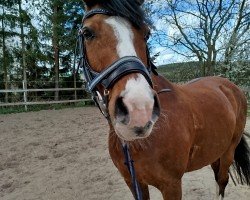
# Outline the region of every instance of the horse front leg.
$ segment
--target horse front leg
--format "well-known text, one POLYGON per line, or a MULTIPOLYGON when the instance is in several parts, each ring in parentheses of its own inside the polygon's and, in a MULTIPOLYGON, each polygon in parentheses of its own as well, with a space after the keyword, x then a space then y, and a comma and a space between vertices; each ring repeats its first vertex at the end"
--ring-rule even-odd
MULTIPOLYGON (((140 188, 142 193, 142 199, 145 200, 150 200, 149 190, 148 185, 141 182, 138 182, 140 188)), ((135 197, 134 189, 132 184, 131 180, 126 180, 125 178, 125 181, 133 195, 135 197)))
POLYGON ((163 196, 163 199, 166 200, 181 200, 182 196, 182 193, 181 180, 177 180, 179 181, 169 181, 159 187, 159 189, 161 192, 163 196))

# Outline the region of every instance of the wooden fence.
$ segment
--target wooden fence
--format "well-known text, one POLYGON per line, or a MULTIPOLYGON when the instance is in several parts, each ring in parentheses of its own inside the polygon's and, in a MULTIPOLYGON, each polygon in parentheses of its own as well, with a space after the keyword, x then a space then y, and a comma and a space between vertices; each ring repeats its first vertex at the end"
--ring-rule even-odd
MULTIPOLYGON (((86 102, 90 102, 93 100, 91 99, 77 99, 71 100, 49 101, 28 101, 27 99, 29 91, 30 92, 46 92, 65 91, 83 91, 86 89, 84 88, 60 88, 54 89, 56 88, 51 88, 49 89, 20 89, 4 90, 0 90, 0 93, 23 93, 23 102, 19 102, 7 103, 0 102, 0 107, 9 106, 25 106, 25 109, 27 109, 27 106, 30 105, 37 105, 54 104, 67 103, 86 102)), ((241 89, 247 94, 248 98, 250 97, 250 87, 245 87, 241 89)))
POLYGON ((52 88, 48 88, 50 89, 14 89, 4 90, 0 90, 0 93, 23 93, 23 102, 19 102, 7 103, 0 102, 0 107, 9 106, 18 106, 22 105, 26 107, 25 108, 27 111, 27 106, 30 105, 37 105, 54 104, 67 103, 86 102, 90 102, 93 100, 91 99, 77 99, 75 94, 75 99, 73 100, 69 100, 49 101, 28 101, 28 93, 31 92, 46 92, 65 91, 83 91, 86 89, 82 88, 56 88, 58 89, 52 88))
POLYGON ((242 87, 242 91, 243 90, 247 97, 248 102, 248 106, 250 106, 250 87, 242 87))

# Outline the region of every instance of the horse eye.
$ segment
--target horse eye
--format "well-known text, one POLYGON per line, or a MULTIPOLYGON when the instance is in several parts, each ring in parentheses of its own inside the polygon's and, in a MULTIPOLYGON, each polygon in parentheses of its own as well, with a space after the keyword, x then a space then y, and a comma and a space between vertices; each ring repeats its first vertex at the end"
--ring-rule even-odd
POLYGON ((95 36, 93 31, 88 28, 84 28, 82 34, 83 32, 83 35, 86 40, 90 40, 94 38, 95 36))

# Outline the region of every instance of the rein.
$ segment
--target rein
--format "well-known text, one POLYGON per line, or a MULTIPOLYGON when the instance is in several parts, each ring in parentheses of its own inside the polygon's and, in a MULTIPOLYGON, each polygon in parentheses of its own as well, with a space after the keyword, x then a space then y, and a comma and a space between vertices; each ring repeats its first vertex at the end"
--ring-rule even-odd
POLYGON ((133 163, 134 163, 134 162, 131 157, 129 151, 129 146, 125 143, 122 144, 123 151, 125 158, 125 165, 126 165, 131 176, 133 188, 134 188, 135 198, 137 200, 142 200, 142 193, 140 188, 136 179, 136 176, 133 163))

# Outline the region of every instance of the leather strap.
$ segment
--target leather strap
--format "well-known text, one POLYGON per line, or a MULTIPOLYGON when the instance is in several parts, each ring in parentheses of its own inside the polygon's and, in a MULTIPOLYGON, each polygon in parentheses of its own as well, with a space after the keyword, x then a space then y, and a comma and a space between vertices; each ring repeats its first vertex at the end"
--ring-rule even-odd
POLYGON ((111 15, 114 16, 114 13, 112 13, 104 9, 94 9, 90 11, 85 14, 82 20, 83 23, 87 18, 89 18, 93 16, 93 15, 100 14, 111 16, 111 15))
POLYGON ((102 83, 105 88, 108 89, 112 87, 120 78, 128 74, 137 72, 142 74, 146 79, 149 83, 152 88, 153 86, 152 81, 148 72, 146 68, 140 60, 136 57, 131 56, 127 56, 120 59, 115 62, 100 73, 92 80, 88 87, 90 91, 94 90, 99 83, 102 83))

